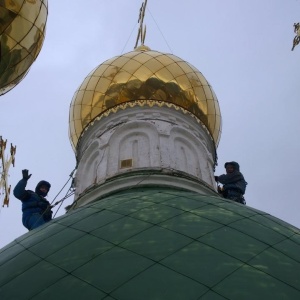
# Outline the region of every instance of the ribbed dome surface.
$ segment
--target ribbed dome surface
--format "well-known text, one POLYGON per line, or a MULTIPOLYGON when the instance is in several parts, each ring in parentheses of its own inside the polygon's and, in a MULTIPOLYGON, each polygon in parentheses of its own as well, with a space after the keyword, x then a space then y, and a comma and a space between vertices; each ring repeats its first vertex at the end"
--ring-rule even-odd
POLYGON ((47 17, 47 12, 48 0, 14 0, 12 1, 0 1, 0 15, 1 17, 0 24, 0 95, 1 95, 9 91, 19 83, 27 73, 30 67, 37 57, 41 49, 44 39, 45 28, 47 17))
POLYGON ((0 291, 1 299, 107 299, 127 300, 156 299, 239 299, 279 299, 300 299, 300 237, 298 229, 280 220, 260 211, 215 197, 202 196, 196 193, 171 189, 138 188, 125 192, 120 192, 76 210, 22 236, 1 250, 0 257, 0 291))
POLYGON ((171 54, 167 54, 156 51, 152 51, 147 47, 141 47, 136 50, 108 60, 101 64, 88 75, 75 93, 70 108, 70 125, 69 132, 71 143, 75 149, 82 132, 91 124, 93 120, 112 109, 124 108, 128 106, 141 105, 172 105, 178 108, 182 108, 192 114, 205 125, 217 146, 220 138, 221 126, 221 118, 219 106, 216 96, 208 82, 200 72, 190 64, 178 57, 171 54))

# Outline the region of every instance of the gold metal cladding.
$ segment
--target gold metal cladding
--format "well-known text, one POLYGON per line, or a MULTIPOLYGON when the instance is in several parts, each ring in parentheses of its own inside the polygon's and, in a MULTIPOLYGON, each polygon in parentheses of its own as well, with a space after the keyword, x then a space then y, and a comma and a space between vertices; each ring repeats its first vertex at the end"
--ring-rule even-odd
MULTIPOLYGON (((146 107, 144 106, 150 107, 150 108, 155 106, 158 107, 165 107, 173 109, 180 111, 185 114, 188 115, 196 120, 200 126, 202 126, 204 130, 206 130, 207 133, 211 138, 213 142, 213 138, 207 128, 202 122, 202 121, 193 114, 183 108, 173 104, 173 103, 154 100, 136 100, 134 101, 122 103, 112 108, 107 110, 98 116, 84 128, 79 139, 77 143, 77 146, 80 142, 81 138, 84 134, 84 132, 94 125, 94 123, 110 116, 112 114, 114 114, 121 110, 124 110, 129 108, 133 108, 137 106, 140 107, 146 107)), ((73 145, 74 150, 76 150, 74 147, 73 145)))
POLYGON ((163 105, 173 104, 174 107, 181 108, 189 112, 199 120, 205 126, 212 137, 216 145, 218 145, 221 131, 221 116, 217 98, 210 85, 201 73, 194 67, 176 56, 155 51, 147 50, 147 47, 141 47, 143 49, 130 52, 123 55, 108 60, 100 65, 89 74, 75 93, 70 108, 70 113, 69 136, 75 151, 79 139, 84 130, 97 118, 107 111, 122 104, 140 102, 146 105, 154 101, 163 105))
POLYGON ((48 5, 47 0, 0 0, 0 76, 0 95, 3 95, 17 85, 24 77, 27 73, 30 67, 37 57, 43 44, 48 11, 48 5))

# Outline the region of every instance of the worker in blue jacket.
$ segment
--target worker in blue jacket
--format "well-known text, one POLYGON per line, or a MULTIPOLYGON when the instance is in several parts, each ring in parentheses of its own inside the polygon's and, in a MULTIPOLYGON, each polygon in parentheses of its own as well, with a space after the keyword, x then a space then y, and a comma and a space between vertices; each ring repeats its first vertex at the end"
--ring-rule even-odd
POLYGON ((22 221, 23 225, 29 230, 34 229, 44 224, 52 219, 52 215, 51 206, 49 202, 45 198, 49 191, 51 186, 49 182, 43 180, 38 183, 36 187, 34 192, 30 190, 25 190, 28 181, 31 176, 26 168, 22 172, 23 177, 14 188, 13 193, 16 198, 22 201, 22 213, 23 211, 22 221))

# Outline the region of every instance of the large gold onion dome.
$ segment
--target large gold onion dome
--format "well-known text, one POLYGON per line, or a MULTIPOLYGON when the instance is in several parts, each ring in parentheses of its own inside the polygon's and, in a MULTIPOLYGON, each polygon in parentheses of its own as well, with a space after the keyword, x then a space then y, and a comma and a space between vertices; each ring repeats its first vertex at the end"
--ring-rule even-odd
POLYGON ((44 39, 46 21, 47 21, 48 8, 47 0, 0 0, 0 45, 1 49, 0 72, 0 95, 1 95, 7 92, 17 85, 24 77, 27 73, 30 67, 37 57, 41 49, 44 39))
POLYGON ((85 79, 74 95, 70 108, 70 119, 69 136, 75 151, 78 142, 84 130, 92 124, 94 120, 115 111, 119 108, 123 109, 128 106, 141 105, 139 106, 150 105, 169 106, 190 113, 207 128, 216 145, 218 144, 221 130, 221 116, 217 98, 212 88, 204 77, 195 67, 178 57, 173 55, 150 50, 147 46, 140 46, 133 51, 110 59, 101 64, 92 71, 85 79))

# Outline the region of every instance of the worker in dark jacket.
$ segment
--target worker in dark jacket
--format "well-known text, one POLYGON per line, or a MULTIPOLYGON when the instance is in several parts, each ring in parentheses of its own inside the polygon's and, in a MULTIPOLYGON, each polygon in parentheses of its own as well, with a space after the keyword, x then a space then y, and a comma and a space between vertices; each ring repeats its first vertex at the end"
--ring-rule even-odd
POLYGON ((233 161, 231 162, 226 162, 225 164, 226 174, 221 175, 219 176, 215 176, 215 180, 223 184, 223 188, 221 190, 218 186, 218 191, 224 198, 229 199, 243 204, 247 204, 243 196, 245 193, 247 183, 244 178, 242 173, 240 171, 240 167, 238 163, 233 161))
POLYGON ((18 183, 15 187, 13 193, 16 198, 22 201, 22 209, 23 213, 22 220, 23 225, 29 230, 34 229, 44 224, 52 219, 52 213, 50 203, 43 197, 46 197, 48 193, 51 186, 49 182, 43 180, 38 183, 34 192, 30 190, 25 190, 28 180, 31 176, 26 168, 22 173, 23 177, 18 183))

